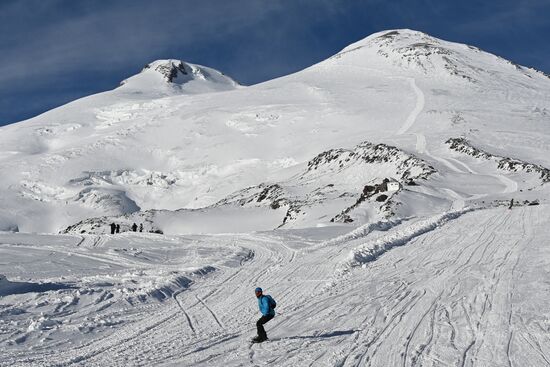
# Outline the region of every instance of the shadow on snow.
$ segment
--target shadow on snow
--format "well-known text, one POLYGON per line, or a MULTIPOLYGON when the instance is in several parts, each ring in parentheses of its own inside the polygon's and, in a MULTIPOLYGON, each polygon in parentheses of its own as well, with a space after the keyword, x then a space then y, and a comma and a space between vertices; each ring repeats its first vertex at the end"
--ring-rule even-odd
POLYGON ((4 276, 0 275, 0 297, 5 296, 17 294, 32 293, 38 293, 56 290, 67 289, 73 289, 77 287, 71 285, 63 283, 43 283, 21 282, 12 282, 7 280, 4 276))
POLYGON ((270 339, 271 341, 282 340, 308 339, 317 339, 337 337, 342 336, 354 334, 356 332, 361 331, 359 330, 336 330, 338 331, 334 331, 326 333, 314 335, 296 336, 284 337, 272 339, 270 339))

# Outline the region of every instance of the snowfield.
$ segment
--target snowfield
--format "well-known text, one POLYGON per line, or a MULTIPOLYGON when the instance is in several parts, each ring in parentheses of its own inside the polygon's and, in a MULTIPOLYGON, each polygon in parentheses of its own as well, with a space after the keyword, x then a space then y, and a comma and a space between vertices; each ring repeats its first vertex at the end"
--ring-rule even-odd
POLYGON ((470 46, 448 42, 409 29, 375 33, 326 60, 294 74, 246 88, 214 69, 173 59, 154 61, 113 90, 80 99, 24 122, 0 127, 0 366, 461 366, 550 366, 550 201, 550 78, 542 73, 513 63, 470 46), (277 300, 276 317, 266 325, 269 342, 251 345, 259 313, 253 289, 260 286, 277 300), (120 224, 121 233, 110 235, 110 223, 120 224), (132 223, 143 224, 143 232, 131 232, 132 223))
POLYGON ((499 208, 470 211, 436 223, 417 236, 410 236, 427 224, 407 221, 385 231, 374 231, 364 237, 334 246, 317 246, 323 238, 343 231, 337 227, 307 230, 286 230, 239 235, 171 237, 136 234, 94 237, 44 236, 8 234, 0 235, 2 259, 14 259, 1 267, 10 280, 33 278, 62 280, 65 288, 46 292, 4 295, 0 300, 2 357, 0 365, 84 365, 88 366, 159 365, 227 365, 231 366, 272 364, 287 366, 320 365, 424 366, 465 365, 494 366, 512 365, 547 366, 550 355, 548 295, 550 251, 546 215, 548 206, 525 206, 511 210, 499 208), (250 344, 258 313, 253 289, 259 284, 278 301, 277 316, 266 325, 270 341, 262 344, 250 344), (349 254, 365 247, 369 237, 397 246, 374 259, 361 258, 363 266, 350 265, 349 254))

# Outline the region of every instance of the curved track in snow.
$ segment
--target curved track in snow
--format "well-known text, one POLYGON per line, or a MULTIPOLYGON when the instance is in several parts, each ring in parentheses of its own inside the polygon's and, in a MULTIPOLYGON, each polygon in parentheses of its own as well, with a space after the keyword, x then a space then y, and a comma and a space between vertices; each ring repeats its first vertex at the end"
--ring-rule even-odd
POLYGON ((415 78, 407 78, 416 96, 416 103, 414 108, 408 116, 406 120, 399 130, 397 131, 397 135, 401 135, 408 132, 408 131, 415 123, 417 118, 424 108, 425 103, 425 99, 424 94, 421 90, 416 84, 415 78))

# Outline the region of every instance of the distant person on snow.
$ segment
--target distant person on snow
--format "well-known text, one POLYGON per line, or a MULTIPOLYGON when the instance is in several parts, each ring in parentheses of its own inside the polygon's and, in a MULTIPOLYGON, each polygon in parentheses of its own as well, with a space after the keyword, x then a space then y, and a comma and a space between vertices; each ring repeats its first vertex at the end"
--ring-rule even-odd
POLYGON ((139 232, 143 232, 143 225, 144 224, 140 223, 139 230, 139 232))
POLYGON ((113 223, 110 224, 111 234, 115 234, 116 225, 113 223))
POLYGON ((512 209, 514 203, 514 199, 512 198, 510 202, 509 208, 507 209, 512 209))
POLYGON ((116 224, 116 233, 120 233, 120 225, 118 224, 116 224))
POLYGON ((132 231, 137 232, 137 229, 138 227, 136 223, 133 223, 132 228, 131 226, 132 230, 132 231))
POLYGON ((260 311, 262 315, 260 319, 256 322, 257 328, 257 336, 251 340, 255 343, 260 343, 266 341, 268 338, 265 330, 263 325, 272 319, 275 315, 274 307, 276 307, 276 303, 274 299, 269 295, 263 295, 263 290, 259 287, 255 289, 255 294, 258 300, 258 304, 260 311))

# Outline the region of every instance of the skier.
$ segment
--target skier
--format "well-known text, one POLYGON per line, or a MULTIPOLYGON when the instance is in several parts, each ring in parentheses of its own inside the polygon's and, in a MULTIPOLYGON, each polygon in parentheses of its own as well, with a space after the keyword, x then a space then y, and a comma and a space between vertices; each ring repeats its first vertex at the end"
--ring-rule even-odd
POLYGON ((136 223, 133 223, 132 228, 131 226, 132 230, 132 231, 137 232, 137 228, 138 228, 136 223))
POLYGON ((112 223, 110 224, 111 234, 115 234, 115 230, 116 226, 115 223, 112 223))
POLYGON ((139 232, 143 232, 143 225, 144 224, 140 223, 139 230, 139 232))
POLYGON ((118 224, 116 224, 116 233, 120 233, 120 225, 118 224))
POLYGON ((261 318, 256 322, 257 330, 257 336, 251 340, 255 343, 260 343, 266 341, 268 338, 265 330, 263 325, 272 319, 275 315, 274 307, 276 307, 276 303, 270 295, 263 295, 263 290, 259 287, 255 289, 255 294, 258 300, 259 309, 262 314, 261 318))
POLYGON ((512 209, 514 203, 514 199, 512 198, 509 205, 508 209, 512 209))

